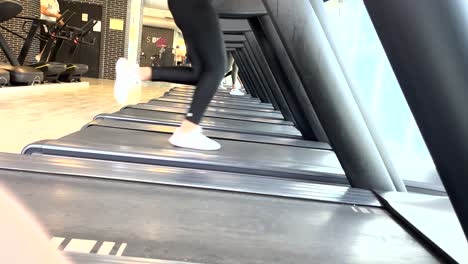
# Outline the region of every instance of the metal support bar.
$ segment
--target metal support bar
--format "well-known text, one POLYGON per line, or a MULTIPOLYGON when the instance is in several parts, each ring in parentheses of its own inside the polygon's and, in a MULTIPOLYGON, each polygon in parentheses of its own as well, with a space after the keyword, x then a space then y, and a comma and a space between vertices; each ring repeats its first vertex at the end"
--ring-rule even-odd
POLYGON ((18 57, 18 61, 22 66, 25 62, 26 58, 28 54, 32 44, 34 40, 34 38, 40 26, 40 24, 37 20, 33 20, 31 23, 30 29, 27 35, 23 46, 18 57))
POLYGON ((260 69, 265 77, 273 100, 271 101, 276 103, 279 109, 282 113, 286 120, 295 122, 293 115, 289 106, 280 88, 264 55, 262 50, 259 46, 258 42, 253 32, 247 32, 245 33, 247 40, 246 44, 252 49, 254 57, 258 62, 260 69))
POLYGON ((244 63, 243 63, 245 68, 247 72, 251 74, 252 79, 254 82, 257 89, 258 98, 263 102, 267 101, 266 100, 267 94, 266 96, 265 90, 258 74, 252 64, 252 62, 246 50, 242 49, 239 53, 240 56, 244 63))
POLYGON ((239 75, 241 79, 245 86, 246 91, 253 97, 258 98, 258 96, 255 85, 251 79, 249 74, 245 72, 245 68, 242 61, 236 51, 232 53, 233 57, 238 66, 239 70, 239 75))
POLYGON ((312 125, 306 117, 309 113, 306 113, 302 107, 301 101, 305 101, 310 104, 310 102, 305 95, 305 91, 303 97, 299 97, 294 94, 294 89, 291 84, 287 79, 283 70, 283 66, 279 60, 280 54, 275 52, 271 39, 267 39, 266 33, 258 18, 253 18, 249 20, 253 34, 255 34, 259 46, 259 50, 261 50, 265 60, 264 63, 268 65, 288 106, 292 115, 290 120, 294 121, 296 126, 301 132, 306 139, 318 141, 318 137, 316 136, 312 125))
POLYGON ((251 47, 247 42, 245 50, 248 57, 249 57, 250 63, 253 68, 256 72, 262 85, 264 92, 266 95, 265 100, 262 102, 272 103, 275 109, 279 109, 278 103, 275 101, 269 85, 263 72, 255 56, 255 54, 251 47))
MULTIPOLYGON (((317 141, 329 143, 329 139, 325 132, 314 108, 295 69, 275 28, 269 16, 263 16, 258 18, 266 38, 266 42, 271 46, 272 50, 267 57, 270 60, 275 60, 276 62, 270 62, 271 65, 277 64, 280 66, 278 70, 282 71, 287 83, 284 87, 287 87, 285 94, 290 94, 291 100, 296 101, 295 105, 303 111, 305 115, 304 125, 311 127, 315 136, 317 141)), ((310 135, 312 134, 305 131, 303 135, 310 135)), ((268 45, 262 48, 267 52, 268 45)), ((278 74, 279 77, 282 74, 278 74)))
POLYGON ((0 33, 0 46, 2 49, 5 55, 9 61, 12 66, 20 66, 20 64, 15 56, 12 51, 5 39, 3 35, 3 34, 0 33))
POLYGON ((256 98, 259 98, 258 91, 258 87, 257 89, 256 84, 253 80, 251 74, 247 71, 245 65, 244 67, 244 62, 240 54, 239 55, 240 51, 238 49, 237 51, 232 53, 235 60, 239 68, 239 71, 241 75, 242 79, 248 87, 252 96, 256 98))

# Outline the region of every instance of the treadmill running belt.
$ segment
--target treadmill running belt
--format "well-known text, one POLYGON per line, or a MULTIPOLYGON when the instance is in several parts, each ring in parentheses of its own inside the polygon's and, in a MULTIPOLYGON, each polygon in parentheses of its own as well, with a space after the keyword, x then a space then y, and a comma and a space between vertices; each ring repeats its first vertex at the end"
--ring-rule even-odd
MULTIPOLYGON (((208 112, 225 113, 232 113, 241 116, 249 116, 274 119, 284 120, 283 114, 279 113, 271 112, 267 112, 252 110, 239 109, 220 107, 213 107, 209 106, 207 110, 208 112)), ((179 103, 163 101, 158 101, 154 103, 149 102, 141 105, 145 105, 159 107, 167 107, 180 108, 186 111, 189 109, 190 105, 187 103, 179 103)))
POLYGON ((139 163, 223 171, 279 177, 301 179, 311 181, 322 181, 343 184, 347 184, 347 180, 339 162, 332 151, 273 145, 258 143, 218 140, 223 148, 218 151, 198 151, 173 147, 168 141, 170 134, 138 131, 92 126, 57 140, 45 141, 34 143, 25 148, 24 153, 29 154, 39 153, 46 154, 139 163))
MULTIPOLYGON (((238 115, 236 111, 226 112, 222 112, 206 111, 203 117, 211 117, 228 119, 235 120, 248 121, 261 123, 265 123, 285 125, 293 126, 294 125, 291 121, 272 119, 254 116, 246 116, 238 115)), ((126 106, 124 109, 139 109, 153 111, 172 113, 181 114, 186 114, 187 110, 179 108, 167 107, 150 105, 146 104, 140 104, 136 105, 126 106)))
MULTIPOLYGON (((201 123, 202 127, 216 128, 220 130, 234 132, 239 132, 264 135, 302 139, 300 132, 293 126, 270 124, 236 120, 230 120, 221 118, 205 117, 201 123)), ((124 120, 144 123, 163 124, 180 124, 185 118, 185 114, 168 113, 137 109, 122 109, 122 110, 113 114, 102 114, 97 116, 96 119, 120 119, 124 120)))
MULTIPOLYGON (((235 107, 233 106, 240 107, 244 107, 261 110, 274 110, 273 106, 269 104, 265 104, 257 103, 254 104, 250 103, 236 102, 228 101, 212 100, 210 104, 210 106, 224 106, 235 107)), ((154 100, 159 100, 166 101, 182 103, 191 103, 191 98, 180 97, 172 96, 168 96, 164 97, 161 97, 154 100)))
MULTIPOLYGON (((277 110, 260 108, 249 105, 226 104, 225 104, 210 102, 209 107, 221 108, 226 109, 235 109, 233 110, 239 109, 252 111, 263 112, 281 114, 281 112, 277 110)), ((165 97, 159 97, 161 98, 154 99, 148 102, 147 104, 155 105, 159 105, 161 102, 166 103, 174 103, 186 105, 189 107, 192 101, 188 100, 181 100, 173 99, 165 97)))
MULTIPOLYGON (((331 146, 327 143, 306 140, 286 138, 274 137, 262 135, 258 135, 230 132, 207 129, 203 130, 205 135, 214 139, 225 139, 233 141, 238 141, 253 142, 277 145, 291 146, 320 149, 328 150, 332 150, 331 146)), ((139 131, 158 132, 172 134, 175 130, 177 126, 165 125, 159 125, 140 123, 109 119, 98 119, 87 124, 86 127, 95 126, 99 126, 115 128, 119 128, 139 131)))

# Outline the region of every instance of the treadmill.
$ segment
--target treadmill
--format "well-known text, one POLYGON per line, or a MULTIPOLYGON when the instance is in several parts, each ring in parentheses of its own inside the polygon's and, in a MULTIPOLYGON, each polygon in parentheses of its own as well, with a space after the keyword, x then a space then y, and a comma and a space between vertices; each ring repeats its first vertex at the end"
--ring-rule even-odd
POLYGON ((226 171, 247 174, 253 174, 281 178, 292 178, 310 182, 324 182, 342 185, 349 185, 340 164, 334 152, 330 150, 303 146, 289 146, 285 144, 272 144, 266 140, 261 142, 249 141, 241 139, 217 139, 224 148, 215 153, 211 152, 203 152, 173 147, 168 141, 171 135, 167 132, 144 130, 120 127, 110 127, 93 125, 85 127, 81 130, 56 140, 45 140, 30 144, 23 150, 23 154, 32 155, 42 154, 116 161, 122 161, 136 163, 201 169, 219 171, 226 171))
MULTIPOLYGON (((185 167, 261 175, 273 177, 285 177, 299 179, 306 181, 316 181, 347 185, 348 183, 337 157, 327 144, 317 142, 305 144, 299 131, 291 124, 284 120, 217 114, 206 113, 217 117, 205 117, 201 124, 211 134, 225 147, 214 153, 175 148, 167 142, 174 128, 185 118, 185 113, 164 112, 151 109, 126 107, 116 113, 98 115, 92 125, 85 126, 82 130, 56 140, 46 140, 31 144, 24 149, 23 154, 29 154, 62 155, 72 157, 77 157, 160 165, 185 167), (111 121, 109 125, 103 125, 97 121, 111 121)), ((253 101, 248 103, 254 108, 263 104, 253 101)))
MULTIPOLYGON (((259 135, 244 133, 224 131, 220 130, 207 128, 205 126, 204 130, 204 134, 211 138, 218 139, 223 139, 244 142, 252 142, 276 145, 292 146, 306 148, 312 148, 326 150, 332 150, 331 146, 327 143, 322 142, 318 142, 300 139, 284 138, 265 135, 259 135)), ((172 134, 175 130, 177 126, 169 125, 154 124, 136 123, 131 121, 127 121, 110 119, 97 119, 85 125, 84 128, 96 126, 103 127, 125 129, 135 131, 157 132, 159 133, 172 134)))
MULTIPOLYGON (((42 83, 44 79, 44 74, 40 71, 28 66, 20 66, 20 64, 3 36, 3 35, 0 31, 0 46, 8 59, 11 65, 4 64, 0 64, 0 69, 8 72, 10 77, 9 82, 16 84, 29 84, 42 83)), ((0 22, 3 22, 15 17, 17 15, 22 11, 22 6, 20 2, 15 0, 9 0, 5 1, 0 1, 0 22)))
MULTIPOLYGON (((250 104, 234 103, 231 102, 219 101, 214 100, 210 102, 209 107, 220 109, 224 109, 229 110, 229 109, 242 110, 252 110, 258 112, 274 113, 282 116, 280 111, 274 109, 271 105, 265 104, 258 105, 254 106, 250 104)), ((169 106, 173 105, 176 107, 183 107, 187 108, 190 106, 191 100, 183 99, 179 99, 167 97, 163 97, 161 98, 153 99, 148 102, 148 104, 153 105, 165 105, 169 106)))
MULTIPOLYGON (((289 125, 293 125, 292 121, 286 121, 281 114, 255 111, 251 111, 242 109, 238 109, 234 111, 228 109, 222 108, 209 107, 206 112, 205 116, 210 117, 223 117, 237 119, 249 117, 254 118, 259 118, 258 122, 277 123, 289 125)), ((174 103, 170 104, 163 104, 167 102, 161 102, 156 105, 147 104, 145 103, 133 105, 125 107, 126 108, 144 109, 156 111, 175 113, 183 114, 186 113, 189 107, 188 105, 174 103)))
POLYGON ((0 87, 3 87, 9 84, 10 80, 10 75, 8 71, 1 69, 0 70, 0 87))
MULTIPOLYGON (((210 117, 246 121, 261 123, 278 124, 293 126, 293 122, 285 120, 281 113, 256 111, 256 106, 270 105, 261 103, 257 100, 245 101, 245 105, 250 107, 250 109, 230 109, 215 107, 209 107, 205 113, 205 117, 210 117)), ((180 114, 185 114, 189 106, 189 102, 191 102, 193 94, 189 94, 187 98, 186 104, 174 103, 162 101, 152 104, 140 104, 124 107, 123 110, 128 109, 132 109, 153 111, 180 114)), ((214 100, 220 100, 224 101, 226 99, 230 100, 230 102, 234 102, 252 98, 249 96, 237 96, 237 98, 230 98, 230 95, 217 95, 214 100)), ((167 92, 163 98, 167 98, 173 94, 172 92, 175 88, 167 92)))
POLYGON ((90 66, 83 64, 73 63, 71 62, 77 53, 80 44, 87 44, 92 45, 95 43, 92 41, 90 42, 85 40, 85 38, 97 23, 98 21, 94 20, 90 20, 80 28, 67 25, 65 28, 65 32, 59 36, 56 44, 53 50, 51 55, 50 60, 53 61, 57 60, 58 54, 63 51, 64 45, 70 46, 68 51, 63 57, 66 62, 66 69, 59 77, 59 81, 66 82, 80 82, 83 75, 88 72, 90 66))
POLYGON ((43 51, 39 60, 39 62, 31 64, 30 66, 43 72, 45 76, 45 80, 49 82, 58 82, 60 74, 66 71, 66 64, 59 62, 48 61, 55 42, 57 38, 75 14, 66 9, 57 21, 58 22, 53 22, 46 20, 31 17, 21 16, 16 17, 25 20, 23 24, 23 29, 27 34, 26 38, 7 29, 11 33, 25 40, 22 49, 18 58, 19 63, 23 65, 32 45, 33 41, 35 38, 44 43, 45 43, 43 51), (48 28, 47 37, 38 34, 38 30, 44 25, 48 28), (24 30, 30 22, 29 30, 24 30), (59 21, 63 21, 63 25, 59 25, 59 21))
MULTIPOLYGON (((294 126, 287 124, 282 124, 263 122, 257 122, 254 117, 249 120, 244 120, 231 118, 221 117, 218 114, 218 117, 205 117, 200 124, 205 128, 214 129, 223 131, 249 133, 249 134, 274 136, 286 138, 302 139, 301 133, 294 126)), ((151 109, 124 108, 117 112, 109 114, 101 114, 96 116, 95 119, 110 119, 135 122, 139 123, 156 124, 169 125, 178 126, 185 118, 185 114, 181 113, 152 111, 151 109)))
MULTIPOLYGON (((229 94, 221 93, 219 93, 219 92, 214 95, 213 99, 217 99, 232 100, 236 101, 255 102, 259 102, 261 101, 257 98, 248 96, 234 96, 229 94)), ((192 98, 194 94, 194 92, 188 92, 173 90, 166 92, 166 95, 170 95, 184 97, 192 98)))
MULTIPOLYGON (((285 135, 280 135, 273 133, 275 128, 289 128, 294 124, 285 120, 281 113, 259 111, 258 106, 266 105, 262 103, 249 103, 250 110, 227 108, 223 106, 209 106, 205 114, 208 121, 204 127, 204 133, 210 137, 222 140, 231 140, 243 142, 261 143, 282 146, 320 149, 325 150, 332 150, 328 143, 309 141, 295 136, 285 135), (223 126, 221 122, 231 122, 223 126), (218 122, 211 122, 214 120, 218 122)), ((121 110, 145 110, 146 114, 152 119, 145 119, 140 115, 133 117, 117 114, 102 114, 95 117, 95 120, 86 125, 84 128, 95 127, 117 128, 135 131, 152 132, 167 134, 172 134, 179 123, 175 120, 171 119, 171 113, 180 116, 187 111, 189 104, 174 103, 158 100, 151 104, 149 103, 126 106, 121 110), (165 121, 160 118, 165 114, 170 114, 165 121)), ((162 97, 158 99, 163 99, 166 97, 162 97)))
POLYGON ((5 64, 0 64, 0 70, 8 72, 10 79, 10 83, 16 85, 23 85, 25 84, 30 85, 39 84, 43 82, 44 78, 44 74, 40 71, 28 66, 16 66, 5 64))
POLYGON ((51 156, 29 156, 9 154, 0 154, 0 182, 19 197, 49 232, 51 236, 61 239, 60 247, 76 263, 326 263, 436 263, 466 260, 466 242, 460 227, 440 224, 456 220, 454 212, 449 210, 432 225, 425 225, 430 229, 436 229, 451 235, 452 241, 430 240, 430 232, 411 216, 417 216, 422 219, 435 216, 420 208, 434 208, 432 200, 444 205, 448 198, 419 195, 416 203, 402 193, 377 194, 370 191, 346 187, 334 186, 255 176, 245 177, 237 173, 217 172, 202 170, 51 156), (79 241, 91 243, 89 250, 82 253, 67 252, 68 247, 79 241), (107 255, 95 254, 104 243, 112 243, 114 249, 107 255), (442 247, 461 243, 462 247, 447 249, 450 254, 444 254, 440 248, 430 246, 432 241, 442 247), (404 209, 406 203, 412 201, 411 213, 404 209), (116 252, 124 243, 126 248, 119 257, 116 252))
MULTIPOLYGON (((254 101, 241 101, 251 97, 246 96, 235 98, 228 98, 229 101, 225 100, 226 97, 219 95, 216 99, 212 101, 208 110, 201 124, 206 129, 230 132, 244 133, 256 135, 275 136, 283 138, 302 139, 302 135, 294 126, 293 122, 281 119, 282 115, 275 110, 271 104, 254 101), (217 108, 225 105, 229 107, 239 107, 240 109, 230 111, 226 108, 217 108), (262 111, 271 109, 272 111, 262 111)), ((167 125, 176 126, 184 120, 186 111, 191 100, 188 96, 184 99, 185 107, 179 107, 184 104, 177 103, 177 107, 170 107, 173 102, 161 100, 173 97, 170 90, 166 95, 158 99, 147 104, 141 104, 125 107, 113 114, 101 114, 95 117, 95 120, 102 119, 107 119, 159 125, 167 125), (168 106, 159 105, 160 102, 165 102, 168 106)))
MULTIPOLYGON (((251 110, 263 111, 264 110, 274 110, 272 103, 267 103, 261 102, 259 98, 253 97, 247 94, 243 96, 234 96, 227 93, 217 91, 215 94, 211 102, 212 105, 217 106, 221 106, 225 105, 228 106, 247 107, 251 110), (252 110, 252 103, 262 103, 260 104, 255 104, 252 110)), ((162 100, 164 101, 178 103, 186 103, 190 104, 194 93, 193 89, 186 89, 179 90, 179 87, 174 87, 165 93, 163 97, 152 100, 155 104, 162 100)), ((275 111, 278 113, 280 111, 275 111)))

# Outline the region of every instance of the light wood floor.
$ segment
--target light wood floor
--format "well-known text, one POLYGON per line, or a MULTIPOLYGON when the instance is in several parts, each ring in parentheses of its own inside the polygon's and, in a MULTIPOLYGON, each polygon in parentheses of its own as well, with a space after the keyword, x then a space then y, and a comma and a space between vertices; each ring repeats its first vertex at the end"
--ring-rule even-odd
MULTIPOLYGON (((102 113, 111 113, 119 110, 122 106, 117 103, 113 96, 113 87, 114 81, 108 80, 84 79, 91 85, 63 85, 41 86, 22 88, 0 88, 0 152, 19 153, 27 144, 44 139, 55 139, 79 130, 84 125, 92 120, 95 115, 102 113)), ((164 83, 145 83, 141 88, 141 93, 136 90, 125 105, 148 101, 161 96, 174 85, 164 83)))

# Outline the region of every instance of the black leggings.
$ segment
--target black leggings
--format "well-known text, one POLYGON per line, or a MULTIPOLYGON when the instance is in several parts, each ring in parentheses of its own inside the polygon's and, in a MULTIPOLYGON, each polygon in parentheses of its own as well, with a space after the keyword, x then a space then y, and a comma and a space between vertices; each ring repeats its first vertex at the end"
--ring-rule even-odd
POLYGON ((199 124, 225 73, 226 57, 224 43, 222 33, 220 28, 218 16, 211 4, 211 0, 168 0, 170 10, 178 27, 180 28, 184 37, 192 67, 153 67, 152 76, 152 81, 162 81, 193 85, 197 86, 193 97, 192 104, 187 115, 187 119, 195 124, 199 124))
POLYGON ((238 67, 235 61, 234 60, 232 53, 228 52, 227 55, 227 67, 226 72, 227 72, 224 76, 225 78, 231 75, 233 85, 236 83, 238 75, 238 67))

